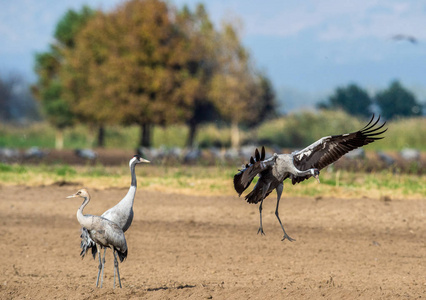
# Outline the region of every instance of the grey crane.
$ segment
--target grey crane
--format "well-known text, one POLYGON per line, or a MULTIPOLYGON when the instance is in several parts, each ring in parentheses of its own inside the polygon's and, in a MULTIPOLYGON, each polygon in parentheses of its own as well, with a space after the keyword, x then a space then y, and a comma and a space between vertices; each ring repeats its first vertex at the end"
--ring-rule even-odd
POLYGON ((98 270, 98 280, 101 270, 103 273, 104 265, 101 260, 100 251, 103 248, 112 248, 114 257, 114 289, 116 284, 116 272, 118 279, 120 289, 122 286, 119 271, 117 256, 118 255, 121 263, 127 257, 128 253, 127 244, 123 230, 115 223, 107 219, 100 216, 88 215, 83 215, 83 210, 90 200, 90 195, 86 189, 81 189, 76 193, 66 198, 73 198, 80 197, 84 199, 82 204, 77 212, 77 217, 78 221, 83 228, 86 228, 88 235, 94 243, 96 243, 97 250, 99 254, 99 262, 101 267, 98 270))
MULTIPOLYGON (((113 207, 104 212, 101 216, 117 224, 124 232, 128 230, 132 222, 134 214, 133 209, 133 205, 137 187, 137 182, 136 178, 135 169, 136 164, 143 163, 151 163, 147 160, 138 155, 134 155, 129 162, 129 166, 131 173, 131 185, 127 193, 123 199, 117 204, 113 207)), ((83 258, 88 250, 88 249, 92 249, 92 253, 94 260, 96 257, 96 253, 100 254, 97 250, 96 244, 91 240, 89 235, 87 229, 83 227, 81 231, 81 246, 82 250, 80 254, 83 258)), ((106 248, 105 247, 102 261, 103 266, 105 263, 106 248)), ((98 275, 96 286, 98 286, 99 281, 99 277, 98 275)), ((103 275, 103 270, 102 273, 101 287, 102 287, 103 275)))
POLYGON ((262 210, 263 200, 275 189, 277 193, 277 201, 275 214, 280 224, 284 234, 283 240, 295 241, 286 232, 280 219, 278 209, 281 196, 283 189, 283 181, 288 178, 292 180, 293 185, 313 176, 319 181, 319 171, 323 168, 336 161, 345 154, 352 150, 383 138, 377 136, 384 133, 387 129, 380 131, 386 123, 376 126, 380 119, 380 117, 374 122, 374 113, 371 120, 365 127, 358 131, 351 133, 324 137, 302 150, 294 152, 290 154, 275 154, 270 158, 265 160, 265 150, 263 146, 260 154, 257 148, 254 157, 250 157, 250 163, 246 164, 234 177, 234 187, 239 196, 247 189, 256 175, 259 175, 259 179, 254 188, 250 193, 244 196, 248 203, 256 203, 260 202, 259 208, 260 216, 260 226, 257 232, 264 235, 262 223, 262 210))

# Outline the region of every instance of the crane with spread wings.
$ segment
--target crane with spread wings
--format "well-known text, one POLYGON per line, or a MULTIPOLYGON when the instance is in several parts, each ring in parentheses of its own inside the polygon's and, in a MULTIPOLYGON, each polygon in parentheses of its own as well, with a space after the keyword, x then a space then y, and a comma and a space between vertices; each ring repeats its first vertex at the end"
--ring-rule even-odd
POLYGON ((275 189, 277 193, 277 201, 275 214, 280 224, 284 234, 283 240, 295 241, 286 232, 280 219, 278 209, 281 196, 283 189, 283 181, 288 178, 292 180, 293 185, 312 177, 316 178, 319 183, 319 171, 330 164, 336 161, 341 157, 350 151, 368 144, 383 138, 378 135, 385 133, 387 129, 380 130, 385 126, 386 122, 379 126, 377 125, 380 119, 380 115, 375 122, 373 113, 371 120, 365 127, 358 131, 345 134, 324 137, 315 142, 302 150, 294 152, 290 154, 274 154, 270 159, 265 159, 265 150, 263 146, 260 153, 256 148, 254 157, 250 157, 250 162, 245 165, 234 177, 234 187, 239 196, 248 188, 254 178, 258 175, 259 179, 252 191, 245 196, 248 203, 260 203, 259 207, 260 217, 260 226, 257 232, 264 235, 262 223, 262 207, 264 199, 275 189))

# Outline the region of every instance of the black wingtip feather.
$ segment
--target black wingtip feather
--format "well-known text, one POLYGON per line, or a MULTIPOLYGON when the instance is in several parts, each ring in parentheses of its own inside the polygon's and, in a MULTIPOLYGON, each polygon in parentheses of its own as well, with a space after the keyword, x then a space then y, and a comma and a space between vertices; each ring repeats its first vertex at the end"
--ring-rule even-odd
POLYGON ((126 259, 128 254, 128 251, 127 248, 125 252, 121 252, 117 250, 116 251, 116 252, 118 255, 120 262, 122 262, 126 259))
MULTIPOLYGON (((373 112, 372 118, 370 120, 361 130, 362 131, 370 125, 374 119, 375 115, 373 112)), ((380 120, 380 115, 379 118, 380 120)))
POLYGON ((263 146, 262 145, 261 154, 260 160, 263 161, 265 158, 265 147, 263 146))
POLYGON ((255 155, 256 161, 260 161, 260 155, 258 150, 256 147, 255 151, 255 155))
POLYGON ((241 171, 235 175, 234 178, 234 187, 236 191, 239 195, 240 196, 245 189, 244 185, 240 182, 242 182, 242 175, 243 171, 241 171))
POLYGON ((94 260, 96 257, 97 252, 97 248, 94 246, 90 249, 92 249, 92 254, 94 260))
POLYGON ((367 132, 374 128, 375 125, 376 127, 376 125, 380 120, 380 114, 377 120, 372 124, 371 124, 374 118, 374 113, 373 116, 369 123, 360 131, 363 132, 367 132))

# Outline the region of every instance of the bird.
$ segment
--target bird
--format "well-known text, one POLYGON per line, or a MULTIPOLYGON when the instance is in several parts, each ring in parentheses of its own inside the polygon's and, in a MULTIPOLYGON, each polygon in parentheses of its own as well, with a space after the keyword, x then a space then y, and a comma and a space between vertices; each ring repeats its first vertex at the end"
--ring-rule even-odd
MULTIPOLYGON (((135 169, 136 164, 143 163, 150 163, 150 161, 143 158, 139 155, 134 155, 129 162, 129 166, 131 173, 131 185, 127 193, 123 199, 117 204, 113 207, 104 212, 101 217, 105 218, 115 223, 125 232, 127 231, 132 223, 133 218, 134 214, 133 209, 133 205, 137 187, 137 182, 136 178, 135 169)), ((83 258, 89 249, 91 249, 93 258, 95 259, 97 253, 101 256, 100 252, 97 251, 96 243, 91 239, 86 228, 82 226, 81 233, 81 249, 82 249, 80 254, 83 258)), ((106 248, 105 247, 102 261, 104 265, 105 263, 106 248)), ((97 281, 97 286, 99 281, 99 275, 97 281)), ((103 279, 103 270, 102 272, 102 281, 103 279)))
MULTIPOLYGON (((127 258, 128 250, 124 233, 121 227, 120 227, 115 223, 101 216, 89 215, 84 215, 83 210, 90 201, 91 197, 87 189, 80 189, 78 192, 65 198, 76 198, 80 197, 84 199, 80 207, 77 211, 77 217, 78 221, 82 227, 86 228, 88 234, 91 239, 96 245, 97 250, 99 254, 99 266, 96 286, 98 286, 99 277, 101 270, 103 271, 105 263, 101 261, 100 250, 103 248, 112 248, 114 257, 114 289, 117 281, 115 279, 117 273, 120 288, 122 288, 118 265, 117 254, 121 263, 127 258)), ((102 281, 101 286, 102 288, 102 281)))
POLYGON ((392 39, 398 41, 407 41, 413 44, 417 44, 418 42, 417 38, 411 35, 403 34, 396 34, 392 36, 392 39))
POLYGON ((256 147, 254 158, 252 155, 249 163, 242 167, 234 177, 234 187, 239 196, 247 189, 256 175, 259 175, 259 179, 252 191, 245 196, 245 200, 249 203, 259 203, 260 223, 258 234, 264 235, 262 220, 262 207, 264 199, 274 190, 276 190, 277 196, 277 201, 275 213, 284 234, 282 241, 286 239, 290 241, 295 241, 286 232, 280 219, 278 210, 280 200, 283 190, 283 181, 288 178, 291 179, 293 185, 312 177, 316 178, 319 184, 319 178, 320 170, 337 160, 350 151, 368 144, 383 138, 378 136, 384 133, 387 129, 380 131, 386 123, 376 127, 380 119, 380 115, 374 122, 374 114, 366 126, 360 130, 350 133, 338 135, 328 136, 322 138, 300 151, 295 151, 290 154, 275 154, 270 158, 265 160, 265 149, 263 146, 260 154, 256 147))
POLYGON ((95 160, 97 157, 98 156, 96 152, 90 149, 76 149, 74 152, 78 157, 90 160, 95 160))

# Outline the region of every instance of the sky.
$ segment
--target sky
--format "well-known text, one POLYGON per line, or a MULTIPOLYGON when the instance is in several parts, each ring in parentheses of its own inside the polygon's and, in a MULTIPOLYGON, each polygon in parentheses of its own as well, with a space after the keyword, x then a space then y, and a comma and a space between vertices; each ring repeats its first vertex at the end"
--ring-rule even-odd
MULTIPOLYGON (((232 21, 239 20, 242 40, 249 51, 257 67, 270 78, 277 93, 283 111, 291 111, 312 108, 316 102, 327 99, 336 88, 355 83, 365 89, 373 96, 375 92, 386 89, 393 80, 399 80, 405 87, 414 92, 420 102, 426 102, 426 1, 414 0, 409 1, 401 0, 303 0, 272 0, 264 1, 224 0, 205 1, 193 0, 169 0, 173 4, 180 8, 185 4, 192 8, 198 3, 203 3, 215 25, 219 28, 223 20, 232 21), (406 39, 396 39, 398 35, 415 37, 415 44, 406 39)), ((0 0, 0 76, 13 72, 21 74, 30 82, 34 82, 36 77, 33 71, 35 53, 46 51, 53 38, 53 32, 58 21, 69 8, 78 10, 85 4, 108 11, 120 4, 123 0, 63 0, 59 1, 53 0, 0 0)))

